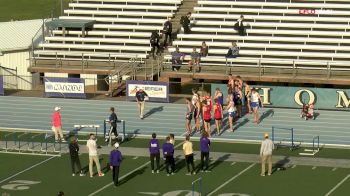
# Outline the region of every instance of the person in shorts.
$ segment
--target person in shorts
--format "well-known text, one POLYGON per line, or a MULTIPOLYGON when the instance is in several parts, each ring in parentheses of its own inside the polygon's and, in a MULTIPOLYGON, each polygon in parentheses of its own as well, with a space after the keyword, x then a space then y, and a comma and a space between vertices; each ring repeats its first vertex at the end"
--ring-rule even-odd
POLYGON ((210 137, 211 133, 211 115, 212 107, 212 103, 210 98, 205 98, 207 99, 204 99, 202 103, 203 107, 203 112, 204 128, 206 132, 207 132, 209 137, 210 137))
POLYGON ((192 130, 191 121, 193 117, 194 109, 195 108, 191 101, 191 99, 187 98, 186 99, 186 108, 187 110, 185 115, 186 123, 185 121, 185 126, 187 134, 187 135, 191 135, 192 134, 192 130))
POLYGON ((236 115, 236 108, 233 100, 233 96, 231 95, 230 94, 227 98, 228 106, 227 104, 226 109, 228 113, 228 120, 229 124, 230 132, 234 132, 234 126, 233 128, 234 123, 234 119, 236 115))
POLYGON ((260 123, 260 119, 259 115, 258 110, 261 104, 261 107, 263 107, 262 101, 260 95, 254 87, 251 91, 251 107, 253 112, 254 118, 254 123, 256 123, 256 124, 260 123))
POLYGON ((222 107, 222 105, 220 104, 218 99, 214 99, 215 104, 214 107, 214 116, 216 128, 217 132, 216 130, 216 135, 220 135, 221 133, 221 128, 223 116, 222 107))
POLYGON ((237 117, 240 118, 242 114, 242 100, 243 94, 242 96, 242 91, 240 90, 238 85, 235 85, 234 88, 232 95, 233 95, 233 100, 237 110, 237 117))

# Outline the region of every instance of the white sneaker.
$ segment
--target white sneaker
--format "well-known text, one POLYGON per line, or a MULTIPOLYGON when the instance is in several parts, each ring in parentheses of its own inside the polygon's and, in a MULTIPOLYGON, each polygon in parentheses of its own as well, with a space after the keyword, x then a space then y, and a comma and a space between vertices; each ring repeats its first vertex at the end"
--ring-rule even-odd
POLYGON ((61 142, 66 142, 66 140, 65 139, 61 139, 61 142))
POLYGON ((159 170, 157 170, 157 174, 159 174, 159 170))
POLYGON ((152 174, 154 174, 154 170, 152 170, 152 174))
POLYGON ((174 175, 176 173, 172 172, 171 175, 174 175))
POLYGON ((74 177, 75 175, 73 172, 72 176, 74 177))
POLYGON ((85 176, 85 174, 84 173, 80 173, 80 176, 85 176))

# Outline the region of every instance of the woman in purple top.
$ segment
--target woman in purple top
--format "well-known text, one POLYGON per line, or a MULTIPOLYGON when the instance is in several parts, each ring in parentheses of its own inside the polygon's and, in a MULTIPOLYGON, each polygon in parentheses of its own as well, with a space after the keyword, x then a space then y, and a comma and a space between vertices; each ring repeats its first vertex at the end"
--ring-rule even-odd
POLYGON ((174 154, 174 148, 173 144, 170 143, 170 136, 166 137, 166 143, 163 144, 163 155, 165 159, 165 160, 167 175, 168 177, 171 173, 171 175, 174 175, 175 167, 175 161, 173 156, 174 154), (170 167, 171 169, 168 168, 170 167))
POLYGON ((210 140, 209 140, 207 132, 203 132, 202 136, 200 140, 201 159, 201 172, 211 172, 208 170, 209 162, 209 158, 210 144, 210 140))
POLYGON ((159 142, 156 138, 156 133, 153 133, 152 136, 152 138, 149 143, 149 147, 150 157, 152 173, 154 173, 154 160, 156 160, 157 171, 155 172, 159 173, 159 169, 160 155, 160 151, 159 142))
POLYGON ((115 149, 111 151, 110 156, 110 160, 109 165, 110 163, 110 168, 113 172, 113 181, 115 186, 119 185, 118 184, 119 172, 120 165, 122 161, 122 155, 120 151, 118 150, 119 146, 119 143, 115 143, 114 145, 115 149))

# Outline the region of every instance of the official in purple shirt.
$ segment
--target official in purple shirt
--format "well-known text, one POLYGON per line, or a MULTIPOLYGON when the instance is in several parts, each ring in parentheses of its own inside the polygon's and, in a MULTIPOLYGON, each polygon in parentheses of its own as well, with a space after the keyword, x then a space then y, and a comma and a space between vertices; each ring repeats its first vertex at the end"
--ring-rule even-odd
POLYGON ((170 136, 166 137, 166 143, 163 144, 163 155, 165 159, 165 160, 167 175, 168 177, 171 173, 171 175, 174 175, 175 167, 175 161, 173 156, 174 154, 174 148, 173 144, 170 143, 170 136))
POLYGON ((115 149, 111 151, 110 156, 110 160, 109 165, 110 163, 110 168, 113 172, 113 181, 115 186, 118 186, 119 172, 120 165, 122 161, 122 155, 120 151, 118 150, 119 148, 119 143, 116 142, 114 145, 115 149))
POLYGON ((152 136, 152 138, 149 143, 149 147, 150 157, 152 173, 154 173, 154 160, 156 160, 156 163, 157 171, 155 172, 159 173, 160 151, 159 142, 157 138, 156 140, 156 133, 153 133, 152 136))
POLYGON ((209 164, 209 160, 210 144, 210 140, 209 140, 207 132, 203 132, 202 136, 200 140, 201 159, 201 172, 211 172, 208 169, 209 164))

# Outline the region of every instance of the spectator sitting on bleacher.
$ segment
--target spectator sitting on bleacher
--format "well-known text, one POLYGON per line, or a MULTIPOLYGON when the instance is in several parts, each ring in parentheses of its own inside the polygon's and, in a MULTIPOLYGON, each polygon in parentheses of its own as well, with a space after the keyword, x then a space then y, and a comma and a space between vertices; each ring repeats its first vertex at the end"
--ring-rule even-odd
POLYGON ((207 46, 205 41, 203 41, 202 44, 200 51, 201 58, 202 57, 206 57, 208 54, 208 46, 207 46))
POLYGON ((169 36, 169 44, 171 47, 172 43, 172 38, 171 36, 172 32, 172 28, 171 17, 168 17, 166 22, 164 23, 163 30, 163 35, 165 36, 163 46, 164 48, 167 47, 168 38, 169 36))
POLYGON ((159 40, 160 40, 158 32, 155 30, 153 30, 150 38, 150 43, 152 48, 151 51, 153 57, 155 60, 155 54, 154 56, 155 50, 156 46, 157 48, 157 54, 156 52, 157 56, 160 52, 159 40))
POLYGON ((236 43, 234 42, 232 42, 232 44, 228 51, 226 55, 226 58, 235 58, 239 56, 239 49, 236 43))
POLYGON ((180 65, 181 66, 184 59, 185 54, 180 52, 178 47, 176 47, 176 51, 175 51, 171 53, 172 57, 172 70, 174 71, 178 71, 180 69, 180 65))
POLYGON ((182 16, 180 20, 180 23, 184 29, 184 34, 190 34, 191 32, 190 28, 191 16, 191 12, 188 12, 186 16, 182 16))
POLYGON ((196 51, 196 48, 193 48, 193 50, 191 54, 191 60, 188 62, 189 66, 188 72, 191 72, 192 71, 192 67, 193 65, 198 66, 198 72, 200 72, 200 59, 201 55, 196 51))
POLYGON ((244 25, 244 17, 242 14, 239 19, 237 21, 234 26, 234 30, 236 30, 240 36, 245 36, 246 34, 246 29, 245 29, 246 27, 244 25))

